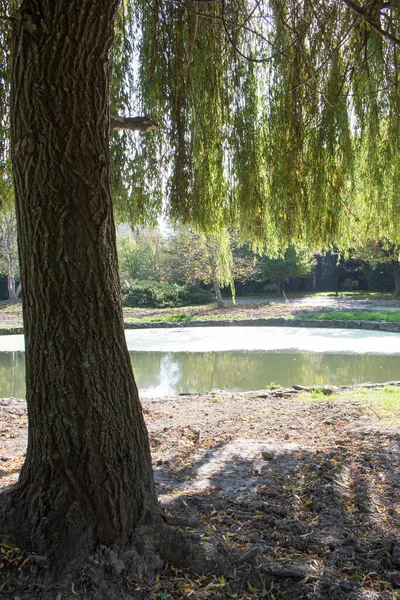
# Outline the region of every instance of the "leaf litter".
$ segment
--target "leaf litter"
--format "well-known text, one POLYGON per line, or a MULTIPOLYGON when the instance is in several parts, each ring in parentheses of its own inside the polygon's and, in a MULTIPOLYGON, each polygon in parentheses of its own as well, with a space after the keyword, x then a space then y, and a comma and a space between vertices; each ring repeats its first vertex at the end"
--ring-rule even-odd
MULTIPOLYGON (((300 401, 294 388, 241 394, 194 395, 144 400, 143 407, 149 431, 157 491, 167 520, 195 532, 205 540, 235 550, 236 562, 232 573, 195 574, 167 563, 154 581, 130 578, 124 571, 118 577, 118 594, 110 591, 117 585, 115 573, 104 596, 84 585, 84 579, 74 583, 74 588, 46 591, 35 586, 31 577, 25 588, 20 584, 28 566, 33 569, 37 563, 17 548, 0 545, 0 593, 4 598, 49 599, 96 598, 168 599, 189 598, 282 599, 378 599, 386 600, 400 598, 400 433, 398 427, 381 426, 376 413, 363 403, 347 398, 345 390, 327 395, 326 400, 310 403, 300 401)), ((26 441, 26 410, 23 400, 3 399, 0 404, 0 487, 4 488, 16 481, 24 456, 26 441)))

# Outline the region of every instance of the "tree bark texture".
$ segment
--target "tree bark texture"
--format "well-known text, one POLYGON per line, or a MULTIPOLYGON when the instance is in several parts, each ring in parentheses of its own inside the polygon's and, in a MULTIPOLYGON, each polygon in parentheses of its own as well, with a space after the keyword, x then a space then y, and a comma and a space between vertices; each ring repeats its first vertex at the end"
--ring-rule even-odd
POLYGON ((14 521, 33 551, 50 556, 61 565, 79 561, 99 544, 125 546, 141 526, 149 526, 160 518, 154 487, 148 439, 124 335, 110 185, 109 135, 109 55, 118 0, 25 0, 19 11, 14 32, 12 100, 12 151, 16 195, 26 352, 26 375, 29 428, 27 457, 18 483, 11 491, 14 521))

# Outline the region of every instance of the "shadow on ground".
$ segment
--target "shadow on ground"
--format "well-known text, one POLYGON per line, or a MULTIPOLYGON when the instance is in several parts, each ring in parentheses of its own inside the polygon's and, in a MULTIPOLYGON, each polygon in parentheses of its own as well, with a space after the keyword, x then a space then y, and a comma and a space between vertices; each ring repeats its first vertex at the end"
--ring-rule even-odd
MULTIPOLYGON (((280 440, 276 440, 276 434, 250 438, 236 437, 219 442, 205 450, 196 449, 201 432, 192 426, 180 429, 180 440, 186 440, 185 450, 158 462, 155 473, 161 501, 167 513, 179 517, 185 516, 195 522, 202 537, 235 549, 240 555, 237 571, 238 581, 230 584, 231 591, 241 587, 242 598, 255 597, 297 599, 393 599, 400 595, 400 545, 398 536, 400 521, 399 466, 400 458, 400 433, 398 429, 381 427, 362 419, 367 408, 355 402, 345 410, 333 401, 309 406, 304 409, 309 417, 311 440, 318 420, 324 422, 326 433, 325 440, 319 435, 314 444, 306 443, 296 435, 288 435, 289 427, 280 440), (258 596, 245 596, 252 587, 258 587, 258 596)), ((228 587, 219 592, 218 598, 230 597, 228 587)), ((173 437, 171 430, 163 433, 173 437)))
POLYGON ((219 545, 222 551, 234 551, 236 563, 229 577, 219 572, 199 575, 167 565, 156 582, 131 580, 128 573, 107 573, 109 586, 101 590, 75 587, 73 592, 62 589, 49 592, 16 590, 6 586, 1 590, 5 598, 52 600, 93 599, 172 600, 180 598, 300 600, 392 600, 400 597, 400 432, 398 428, 379 426, 377 415, 368 405, 352 400, 330 398, 308 404, 272 391, 261 394, 185 397, 144 402, 144 407, 151 443, 156 484, 162 506, 169 520, 183 522, 206 541, 219 545))

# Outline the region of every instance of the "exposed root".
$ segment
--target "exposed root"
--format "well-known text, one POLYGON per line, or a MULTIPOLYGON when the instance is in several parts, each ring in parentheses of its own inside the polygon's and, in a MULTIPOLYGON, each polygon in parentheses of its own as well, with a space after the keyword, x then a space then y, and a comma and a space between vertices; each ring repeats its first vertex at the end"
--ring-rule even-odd
POLYGON ((235 560, 221 544, 213 544, 205 542, 195 535, 186 532, 176 527, 166 524, 163 529, 160 538, 160 555, 166 560, 180 567, 189 568, 194 572, 198 574, 207 573, 223 573, 227 575, 233 573, 235 560))

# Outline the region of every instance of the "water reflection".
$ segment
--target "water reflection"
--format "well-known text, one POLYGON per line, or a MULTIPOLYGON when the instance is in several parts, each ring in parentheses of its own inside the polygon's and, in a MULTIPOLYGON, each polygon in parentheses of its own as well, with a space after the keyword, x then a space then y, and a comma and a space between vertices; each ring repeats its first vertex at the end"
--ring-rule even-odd
MULTIPOLYGON (((136 379, 142 396, 155 396, 223 390, 235 392, 263 389, 273 382, 286 387, 293 384, 308 385, 347 385, 370 381, 383 382, 399 378, 398 364, 399 356, 359 354, 338 354, 298 352, 229 351, 227 352, 131 352, 130 356, 136 379)), ((24 352, 2 352, 0 356, 0 397, 25 397, 25 373, 24 352)))
POLYGON ((291 352, 259 352, 233 351, 231 352, 173 352, 160 353, 154 352, 131 352, 131 360, 137 381, 143 395, 170 395, 184 393, 202 392, 221 389, 234 392, 263 389, 272 382, 285 386, 294 384, 307 385, 347 385, 370 381, 383 382, 398 378, 398 357, 383 355, 344 355, 291 352))
POLYGON ((0 397, 8 397, 25 398, 25 367, 24 352, 0 352, 0 397))

